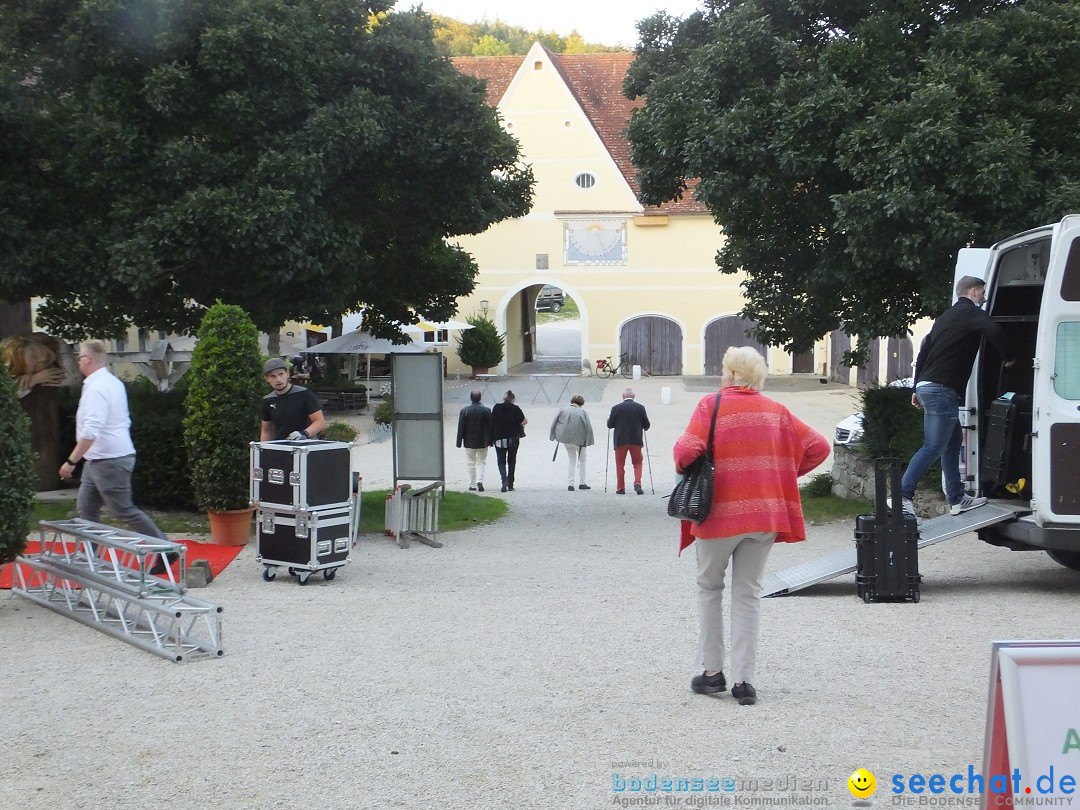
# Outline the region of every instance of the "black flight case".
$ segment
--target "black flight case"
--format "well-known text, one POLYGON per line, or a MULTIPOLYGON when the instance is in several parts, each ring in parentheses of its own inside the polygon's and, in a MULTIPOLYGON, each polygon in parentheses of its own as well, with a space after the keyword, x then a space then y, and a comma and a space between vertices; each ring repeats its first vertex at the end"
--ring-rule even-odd
POLYGON ((916 517, 905 515, 902 509, 901 462, 895 458, 880 458, 875 460, 875 514, 857 515, 854 535, 857 547, 857 564, 856 581, 859 595, 865 602, 898 601, 919 602, 921 577, 918 572, 918 549, 919 531, 916 517), (890 487, 892 496, 890 505, 887 491, 890 487))
POLYGON ((256 509, 257 562, 264 566, 263 577, 267 582, 276 579, 277 567, 286 567, 301 585, 306 585, 312 574, 321 570, 326 581, 334 579, 338 569, 349 562, 356 531, 355 511, 359 509, 358 493, 355 497, 351 469, 350 444, 346 443, 307 439, 251 443, 251 497, 256 509))
POLYGON ((1016 484, 1020 478, 1030 477, 1031 467, 1032 398, 1029 394, 1007 393, 992 401, 986 428, 986 440, 981 453, 980 468, 980 483, 984 494, 990 497, 1000 497, 1004 495, 1004 488, 1009 484, 1016 484))

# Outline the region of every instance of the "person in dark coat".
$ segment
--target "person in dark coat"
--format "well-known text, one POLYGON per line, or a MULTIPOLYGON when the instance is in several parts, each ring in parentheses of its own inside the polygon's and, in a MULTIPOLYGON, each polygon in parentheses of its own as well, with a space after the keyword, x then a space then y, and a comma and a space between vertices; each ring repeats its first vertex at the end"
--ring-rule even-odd
POLYGON ((514 491, 516 458, 521 438, 524 436, 524 427, 528 422, 520 407, 515 404, 515 394, 509 389, 504 396, 504 400, 493 407, 491 419, 491 434, 496 453, 498 466, 502 481, 501 492, 514 491))
POLYGON ((486 466, 487 449, 491 444, 491 410, 481 403, 482 392, 474 389, 470 394, 471 404, 460 410, 456 446, 465 448, 467 457, 467 466, 469 478, 469 490, 484 492, 483 480, 486 466))
POLYGON ((635 401, 635 393, 632 388, 627 387, 622 393, 622 402, 612 407, 606 426, 614 431, 613 440, 615 451, 616 483, 616 494, 625 494, 625 456, 630 455, 634 473, 634 489, 637 494, 643 495, 642 479, 644 432, 651 428, 645 407, 635 401))

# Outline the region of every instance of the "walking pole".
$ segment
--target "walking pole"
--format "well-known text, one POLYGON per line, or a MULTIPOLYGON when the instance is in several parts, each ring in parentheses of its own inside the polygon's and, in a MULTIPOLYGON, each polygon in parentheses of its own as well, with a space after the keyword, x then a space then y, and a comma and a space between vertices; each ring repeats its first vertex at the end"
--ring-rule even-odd
POLYGON ((652 494, 655 495, 655 490, 651 465, 651 457, 649 453, 647 435, 647 430, 643 434, 645 446, 646 460, 647 458, 650 481, 650 486, 652 494))
POLYGON ((606 495, 607 491, 608 468, 610 452, 611 436, 611 430, 609 427, 608 432, 607 446, 605 458, 605 469, 604 492, 606 495))

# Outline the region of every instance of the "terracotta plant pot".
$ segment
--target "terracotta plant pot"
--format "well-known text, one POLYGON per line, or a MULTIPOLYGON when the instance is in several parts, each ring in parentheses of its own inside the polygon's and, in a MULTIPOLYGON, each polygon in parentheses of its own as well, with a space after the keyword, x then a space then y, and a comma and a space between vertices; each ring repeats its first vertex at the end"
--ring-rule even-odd
POLYGON ((476 379, 478 374, 486 374, 490 371, 488 367, 482 367, 472 366, 472 379, 476 379))
POLYGON ((216 512, 212 511, 208 513, 210 528, 210 542, 218 545, 229 546, 237 546, 246 545, 250 540, 252 529, 252 517, 254 510, 253 506, 241 509, 216 512))

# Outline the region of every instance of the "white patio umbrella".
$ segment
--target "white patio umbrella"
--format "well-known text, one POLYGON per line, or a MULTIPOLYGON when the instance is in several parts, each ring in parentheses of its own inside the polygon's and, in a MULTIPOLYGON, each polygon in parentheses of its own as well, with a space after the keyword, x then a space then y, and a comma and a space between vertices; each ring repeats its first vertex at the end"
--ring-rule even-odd
POLYGON ((370 354, 413 353, 421 353, 425 351, 424 347, 411 342, 396 344, 386 339, 376 337, 366 332, 356 330, 343 335, 301 350, 302 353, 321 354, 363 354, 368 355, 367 369, 367 379, 370 384, 370 354))

